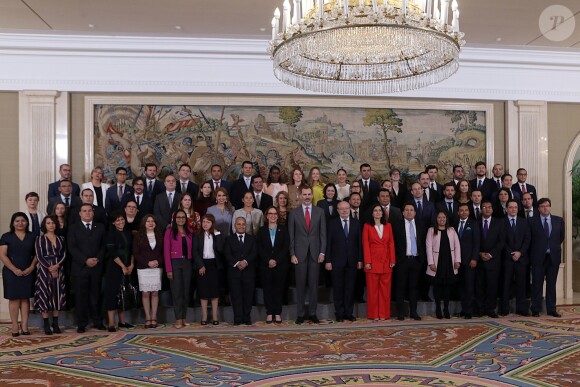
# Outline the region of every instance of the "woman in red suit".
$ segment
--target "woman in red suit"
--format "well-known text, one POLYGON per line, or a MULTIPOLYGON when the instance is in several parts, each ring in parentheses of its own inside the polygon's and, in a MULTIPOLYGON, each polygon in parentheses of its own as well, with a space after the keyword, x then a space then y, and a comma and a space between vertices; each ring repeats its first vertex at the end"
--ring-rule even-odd
POLYGON ((368 223, 364 224, 363 231, 363 240, 364 270, 366 274, 367 294, 367 318, 374 320, 385 320, 390 318, 391 289, 391 282, 392 270, 395 265, 395 250, 393 234, 391 225, 386 220, 383 209, 380 205, 375 205, 372 210, 372 218, 368 223))

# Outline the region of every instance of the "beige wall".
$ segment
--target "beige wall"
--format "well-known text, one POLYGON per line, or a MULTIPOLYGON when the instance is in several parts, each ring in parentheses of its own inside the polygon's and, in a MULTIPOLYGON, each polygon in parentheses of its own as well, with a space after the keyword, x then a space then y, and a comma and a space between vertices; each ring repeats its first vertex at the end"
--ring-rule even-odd
POLYGON ((18 194, 19 157, 18 152, 19 145, 18 140, 18 132, 19 124, 18 113, 19 97, 17 92, 0 92, 0 131, 1 135, 0 150, 0 233, 8 232, 11 214, 19 210, 20 204, 18 194))
MULTIPOLYGON (((549 183, 550 189, 548 194, 552 202, 552 209, 553 213, 560 216, 563 214, 564 198, 563 186, 564 182, 563 170, 565 161, 571 144, 580 132, 580 104, 564 103, 548 103, 548 133, 549 183)), ((546 193, 539 193, 540 197, 546 193)))

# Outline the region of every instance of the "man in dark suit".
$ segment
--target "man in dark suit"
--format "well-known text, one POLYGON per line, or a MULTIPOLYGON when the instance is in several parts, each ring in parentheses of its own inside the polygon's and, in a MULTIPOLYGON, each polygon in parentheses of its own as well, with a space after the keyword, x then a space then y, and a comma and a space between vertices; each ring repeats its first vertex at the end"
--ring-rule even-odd
MULTIPOLYGON (((92 190, 88 188, 82 190, 80 198, 83 204, 89 204, 93 206, 93 220, 95 223, 99 223, 105 226, 106 230, 107 220, 107 215, 104 208, 93 204, 94 202, 94 194, 92 190)), ((68 219, 68 225, 75 224, 81 222, 81 218, 77 208, 70 212, 68 219)))
MULTIPOLYGON (((439 201, 439 195, 436 190, 431 189, 429 186, 430 181, 429 176, 426 172, 420 172, 418 180, 420 185, 423 191, 423 198, 425 198, 427 202, 428 201, 434 204, 435 203, 439 201)), ((413 195, 413 193, 410 194, 413 195)))
MULTIPOLYGON (((515 199, 521 207, 521 195, 513 190, 512 189, 512 183, 513 179, 511 175, 512 174, 504 174, 501 179, 502 183, 502 187, 500 188, 504 188, 508 190, 510 195, 510 199, 515 199)), ((497 191, 492 194, 491 201, 495 203, 497 202, 498 191, 497 191)))
POLYGON ((545 298, 547 314, 554 317, 562 317, 556 310, 556 284, 561 257, 561 245, 564 239, 564 222, 562 218, 551 214, 551 200, 548 198, 540 198, 538 202, 539 216, 535 216, 529 219, 531 234, 530 259, 532 270, 532 314, 534 317, 539 316, 541 309, 542 290, 545 282, 546 286, 546 293, 545 298))
POLYGON ((477 267, 476 284, 476 298, 479 311, 493 318, 497 318, 498 314, 496 313, 497 295, 499 284, 502 258, 501 254, 504 245, 505 231, 503 219, 492 218, 493 206, 489 200, 484 200, 481 205, 482 211, 482 218, 479 222, 481 232, 480 243, 479 262, 477 267))
POLYGON ((81 205, 80 210, 81 222, 69 227, 68 238, 68 248, 71 256, 73 281, 75 289, 77 332, 84 333, 90 317, 95 328, 101 330, 106 330, 102 322, 99 300, 104 262, 103 262, 105 251, 105 228, 103 224, 93 222, 93 202, 81 205))
POLYGON ((442 197, 444 188, 442 184, 439 184, 436 180, 438 176, 438 167, 434 165, 429 165, 425 168, 425 172, 427 172, 430 180, 429 187, 434 190, 438 193, 439 197, 442 197))
POLYGON ((225 188, 229 194, 231 191, 231 183, 228 181, 223 179, 223 170, 220 164, 214 164, 211 168, 211 179, 207 180, 211 186, 213 191, 221 187, 225 188))
POLYGON ((512 285, 515 281, 516 307, 516 314, 524 316, 529 315, 525 294, 526 290, 526 276, 529 261, 528 256, 528 252, 531 240, 531 236, 528 223, 524 218, 518 216, 518 202, 511 198, 507 203, 507 217, 503 219, 505 222, 504 228, 506 232, 505 242, 502 261, 503 267, 503 289, 502 302, 500 310, 500 315, 505 315, 509 314, 509 308, 510 294, 513 287, 512 285))
POLYGON ((460 204, 458 208, 458 221, 454 226, 458 233, 460 243, 461 257, 460 278, 462 279, 461 294, 462 316, 466 319, 471 319, 473 311, 473 299, 475 291, 476 279, 476 269, 479 260, 480 244, 480 230, 477 222, 469 217, 469 208, 467 204, 460 204))
POLYGON ((360 165, 360 172, 361 178, 359 181, 363 195, 363 202, 362 207, 366 209, 370 207, 372 203, 374 203, 378 195, 380 188, 380 184, 378 181, 371 179, 372 172, 371 167, 368 163, 364 163, 360 165))
POLYGON ((457 189, 457 186, 460 180, 465 178, 464 177, 464 170, 463 166, 459 165, 453 165, 453 179, 448 183, 452 183, 457 189))
POLYGON ((450 224, 455 224, 458 219, 458 212, 459 202, 454 199, 456 190, 456 186, 451 182, 449 182, 444 185, 444 198, 436 204, 436 212, 440 212, 442 211, 446 213, 450 224))
POLYGON ((363 266, 361 238, 361 229, 360 222, 350 216, 350 206, 348 202, 342 201, 337 205, 339 216, 329 221, 327 235, 327 245, 325 259, 325 269, 331 271, 333 290, 333 294, 336 318, 337 322, 341 322, 347 319, 351 321, 355 321, 354 312, 354 294, 357 274, 357 270, 361 270, 363 266))
POLYGON ((433 204, 424 197, 424 191, 419 183, 414 183, 411 187, 411 197, 410 201, 414 203, 416 210, 416 219, 420 221, 423 225, 429 225, 434 224, 436 216, 435 212, 435 208, 433 204))
POLYGON ((78 211, 78 209, 82 203, 78 195, 72 195, 73 187, 72 182, 68 180, 61 180, 59 183, 59 194, 49 199, 47 207, 47 214, 52 214, 57 203, 63 203, 71 211, 78 211))
POLYGON ((253 175, 251 181, 252 193, 254 197, 254 202, 253 207, 259 209, 263 212, 269 207, 273 206, 273 200, 272 196, 268 194, 263 191, 263 178, 259 175, 253 175))
MULTIPOLYGON (((392 225, 399 224, 403 219, 400 209, 391 205, 391 195, 389 191, 385 188, 381 188, 377 197, 377 201, 379 205, 381 205, 389 223, 394 224, 392 225)), ((372 213, 367 212, 366 220, 370 220, 372 217, 372 213)))
POLYGON ((134 188, 133 198, 136 202, 138 211, 137 215, 136 220, 139 224, 144 215, 151 214, 153 213, 153 201, 145 195, 144 191, 145 187, 145 182, 144 178, 140 177, 136 177, 133 181, 133 190, 134 188))
POLYGON ((399 227, 400 231, 395 232, 396 267, 397 319, 401 321, 404 320, 404 304, 405 294, 408 293, 410 317, 416 320, 422 320, 417 311, 417 304, 419 289, 419 280, 426 261, 426 249, 425 245, 426 237, 426 232, 424 227, 420 221, 416 219, 416 212, 415 205, 411 203, 406 203, 403 209, 403 224, 399 227))
POLYGON ((470 213, 469 216, 470 218, 479 222, 481 219, 481 204, 483 199, 481 191, 476 189, 472 191, 471 196, 471 200, 469 204, 469 209, 470 213))
POLYGON ((320 264, 324 262, 326 249, 327 229, 325 216, 323 210, 312 205, 313 194, 311 186, 302 186, 301 191, 302 204, 289 213, 288 225, 290 240, 291 263, 295 265, 296 288, 297 300, 296 304, 297 310, 296 324, 301 324, 307 319, 314 323, 320 323, 317 315, 318 285, 320 264), (308 286, 309 300, 308 315, 303 315, 304 311, 306 291, 308 286))
POLYGON ((482 161, 478 161, 475 165, 476 178, 471 180, 469 183, 471 191, 477 190, 481 191, 483 199, 490 199, 493 192, 497 191, 496 185, 492 179, 486 177, 486 163, 482 161))
POLYGON ((512 185, 512 190, 516 193, 518 193, 523 201, 523 194, 528 192, 531 196, 533 201, 533 206, 536 207, 537 205, 537 194, 536 189, 533 185, 526 183, 527 177, 527 171, 523 168, 519 168, 517 171, 517 184, 512 185))
POLYGON ((178 209, 181 198, 181 194, 176 191, 176 178, 172 175, 167 175, 165 179, 165 191, 159 194, 155 199, 153 209, 153 213, 157 219, 158 226, 164 231, 170 223, 172 214, 178 209))
POLYGON ((225 246, 225 254, 228 270, 228 281, 232 306, 234 314, 234 325, 239 325, 243 323, 247 325, 251 325, 251 312, 255 286, 255 278, 257 255, 256 241, 254 237, 246 233, 246 222, 244 217, 239 217, 235 220, 234 227, 236 232, 232 234, 227 238, 225 246))
POLYGON ((160 193, 164 191, 164 185, 161 181, 157 179, 158 169, 156 164, 152 163, 148 163, 145 165, 143 177, 145 180, 145 188, 144 192, 146 197, 148 198, 154 203, 155 199, 160 193))
POLYGON ((78 184, 72 182, 72 167, 68 164, 62 164, 59 168, 59 173, 61 177, 58 181, 49 184, 47 198, 49 200, 54 197, 56 197, 60 195, 59 187, 62 180, 66 180, 71 181, 72 187, 72 195, 78 197, 80 194, 80 188, 78 184))
POLYGON ((179 180, 176 186, 176 191, 182 194, 185 192, 189 193, 192 197, 192 199, 194 202, 197 198, 199 190, 199 186, 191 181, 190 182, 191 172, 191 167, 187 164, 182 164, 178 171, 179 180))
POLYGON ((128 173, 126 167, 118 167, 116 170, 116 183, 107 189, 105 201, 105 207, 107 214, 109 214, 116 210, 123 212, 123 210, 127 200, 133 198, 133 188, 126 184, 126 182, 128 173))
POLYGON ((504 168, 502 164, 497 163, 493 165, 492 171, 493 177, 492 175, 492 180, 495 186, 494 192, 498 191, 502 186, 502 177, 504 174, 504 168))
POLYGON ((249 161, 244 161, 242 164, 242 175, 238 180, 234 181, 231 188, 230 195, 231 202, 235 209, 239 209, 243 207, 242 199, 246 191, 251 191, 251 181, 253 169, 253 164, 249 161))
POLYGON ((521 201, 522 207, 521 216, 527 219, 531 218, 535 216, 538 216, 538 208, 533 204, 533 200, 534 200, 531 193, 527 192, 523 194, 522 195, 522 203, 521 201))

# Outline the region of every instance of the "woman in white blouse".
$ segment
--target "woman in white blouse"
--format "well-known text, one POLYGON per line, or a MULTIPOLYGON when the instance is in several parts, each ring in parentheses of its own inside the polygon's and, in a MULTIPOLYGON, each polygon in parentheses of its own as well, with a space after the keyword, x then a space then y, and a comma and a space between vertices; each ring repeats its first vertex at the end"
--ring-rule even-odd
POLYGON ((341 168, 337 171, 337 182, 336 186, 337 192, 337 200, 341 201, 346 198, 350 196, 350 184, 347 183, 347 173, 345 169, 341 168))
POLYGON ((254 199, 252 192, 248 191, 244 195, 242 200, 244 207, 235 211, 234 212, 232 218, 232 231, 235 232, 234 224, 236 219, 239 217, 242 217, 246 219, 246 233, 253 236, 256 236, 259 230, 263 226, 264 220, 262 211, 258 209, 253 207, 254 199))
MULTIPOLYGON (((268 194, 274 198, 277 196, 280 191, 288 192, 288 186, 282 181, 280 168, 275 165, 270 168, 268 177, 267 178, 265 187, 264 192, 268 194)), ((276 202, 273 204, 276 205, 276 202)))
POLYGON ((102 182, 103 177, 104 173, 102 167, 95 167, 91 172, 91 181, 82 184, 81 191, 85 189, 90 189, 94 192, 94 197, 93 204, 104 208, 105 204, 104 203, 107 189, 111 186, 110 185, 102 182))

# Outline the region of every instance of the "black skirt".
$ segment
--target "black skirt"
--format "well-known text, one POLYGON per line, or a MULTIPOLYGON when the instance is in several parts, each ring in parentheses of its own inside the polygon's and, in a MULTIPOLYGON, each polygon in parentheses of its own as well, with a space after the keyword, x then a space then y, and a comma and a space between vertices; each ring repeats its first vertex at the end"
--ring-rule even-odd
POLYGON ((220 293, 219 278, 219 271, 217 267, 217 259, 204 259, 205 274, 202 276, 199 275, 199 271, 196 272, 197 276, 197 285, 198 297, 201 299, 210 299, 219 297, 220 293))

